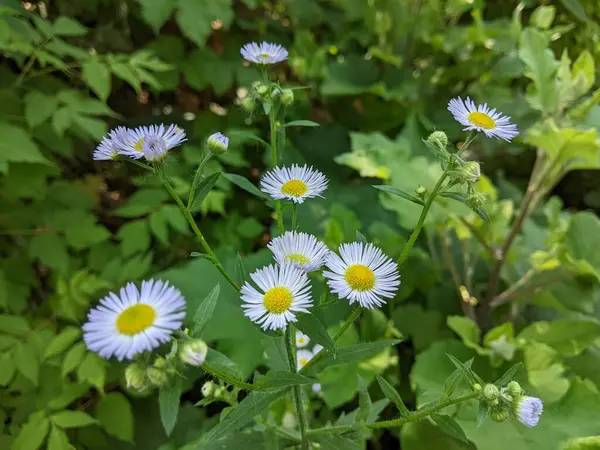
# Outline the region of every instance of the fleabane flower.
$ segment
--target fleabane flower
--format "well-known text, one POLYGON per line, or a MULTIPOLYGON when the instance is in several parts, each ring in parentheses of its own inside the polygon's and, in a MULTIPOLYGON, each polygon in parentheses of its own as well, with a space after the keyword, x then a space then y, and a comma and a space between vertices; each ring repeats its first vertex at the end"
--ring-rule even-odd
POLYGON ((297 322, 295 313, 306 312, 312 305, 311 290, 309 280, 305 273, 291 264, 286 264, 282 266, 270 265, 256 271, 249 276, 259 289, 247 282, 242 286, 241 297, 244 303, 242 307, 245 315, 264 329, 274 330, 278 329, 285 330, 289 322, 297 322))
POLYGON ((173 124, 167 127, 163 124, 159 125, 141 126, 129 131, 125 141, 125 147, 121 153, 134 159, 138 159, 144 157, 149 161, 155 161, 164 158, 169 150, 179 145, 187 140, 185 131, 173 124))
POLYGON ((273 199, 278 200, 286 199, 298 203, 303 203, 305 199, 316 197, 326 190, 328 183, 327 178, 320 172, 306 165, 302 166, 296 165, 289 167, 277 167, 267 172, 261 181, 261 190, 270 195, 273 199))
POLYGON ((295 337, 296 341, 296 346, 299 348, 303 348, 307 346, 310 342, 310 340, 308 336, 301 332, 301 331, 297 330, 296 333, 295 337))
POLYGON ((207 144, 211 152, 218 154, 222 154, 227 152, 229 142, 229 138, 219 132, 217 132, 210 135, 207 139, 207 144))
POLYGON ((320 269, 324 262, 329 252, 328 248, 314 236, 306 233, 293 232, 287 232, 280 236, 273 239, 267 246, 272 252, 277 263, 280 265, 291 263, 305 272, 312 272, 320 269))
POLYGON ((179 329, 185 316, 185 299, 179 290, 163 281, 150 279, 142 282, 140 291, 133 283, 129 283, 119 291, 119 296, 112 292, 100 300, 99 304, 88 313, 88 320, 83 326, 84 333, 83 337, 88 349, 97 353, 102 357, 107 359, 114 356, 119 360, 130 359, 142 352, 151 350, 168 341, 173 331, 179 329))
POLYGON ((128 135, 128 128, 120 126, 109 132, 107 136, 103 137, 101 143, 98 145, 93 153, 93 160, 114 160, 119 156, 126 145, 125 143, 128 135))
POLYGON ((288 58, 288 51, 282 46, 278 44, 274 44, 263 41, 262 43, 258 44, 255 42, 248 43, 243 46, 240 51, 243 58, 250 62, 263 65, 274 64, 284 61, 288 58))
POLYGON ((516 125, 510 123, 510 117, 504 115, 494 109, 490 109, 487 104, 477 105, 468 97, 465 102, 461 97, 449 100, 448 109, 457 121, 466 127, 464 130, 475 130, 483 133, 488 137, 500 138, 510 142, 512 138, 516 137, 519 133, 516 125))
POLYGON ((372 308, 380 306, 385 303, 384 298, 393 298, 400 284, 400 277, 396 263, 388 257, 378 248, 372 245, 359 242, 340 245, 339 256, 332 251, 329 255, 326 262, 326 267, 330 270, 323 273, 331 290, 341 298, 348 298, 350 303, 358 302, 363 308, 372 308))
POLYGON ((535 397, 524 396, 515 400, 515 415, 521 423, 528 427, 534 427, 538 424, 540 416, 543 412, 543 403, 540 399, 535 397))
POLYGON ((303 368, 313 357, 313 352, 306 350, 302 349, 297 351, 297 370, 299 370, 303 368))

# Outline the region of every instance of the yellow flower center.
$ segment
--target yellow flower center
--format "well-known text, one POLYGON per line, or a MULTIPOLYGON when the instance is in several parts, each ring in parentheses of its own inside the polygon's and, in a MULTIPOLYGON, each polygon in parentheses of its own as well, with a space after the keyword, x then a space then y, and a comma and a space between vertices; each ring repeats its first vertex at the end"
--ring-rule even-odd
POLYGON ((493 129, 496 125, 494 120, 488 115, 484 113, 480 112, 471 112, 468 116, 469 121, 476 126, 488 129, 493 129))
POLYGON ((290 307, 292 303, 292 293, 288 288, 284 287, 275 287, 268 290, 264 295, 264 305, 268 312, 276 314, 280 314, 287 311, 290 307))
POLYGON ((348 267, 345 273, 345 278, 347 282, 352 289, 356 291, 366 291, 372 289, 375 283, 375 276, 373 271, 368 267, 364 265, 359 264, 355 264, 348 267))
POLYGON ((301 265, 302 266, 309 262, 309 259, 303 255, 298 253, 293 253, 285 257, 285 259, 289 262, 295 262, 301 265))
POLYGON ((266 53, 262 53, 261 55, 260 53, 260 57, 266 60, 267 59, 268 59, 270 55, 266 53))
POLYGON ((134 149, 140 152, 144 152, 143 151, 144 138, 143 137, 139 139, 134 146, 134 149))
POLYGON ((300 357, 299 362, 300 367, 304 367, 309 361, 309 359, 305 358, 301 358, 300 357))
POLYGON ((303 181, 299 180, 290 180, 283 184, 281 189, 282 193, 295 197, 299 197, 305 194, 308 190, 308 186, 303 181))
POLYGON ((141 303, 129 307, 119 314, 116 322, 117 330, 122 334, 130 336, 140 333, 153 325, 156 317, 156 311, 152 306, 141 303))

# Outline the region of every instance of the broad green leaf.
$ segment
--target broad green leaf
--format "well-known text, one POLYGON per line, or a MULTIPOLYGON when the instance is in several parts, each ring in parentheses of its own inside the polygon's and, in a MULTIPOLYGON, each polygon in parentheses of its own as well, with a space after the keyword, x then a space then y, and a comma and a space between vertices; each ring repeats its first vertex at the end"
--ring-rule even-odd
POLYGON ((34 346, 30 343, 21 343, 15 350, 13 354, 13 360, 18 371, 21 373, 37 387, 39 379, 40 362, 38 356, 35 351, 34 346))
POLYGON ((61 354, 67 350, 81 335, 81 328, 72 326, 68 326, 52 339, 48 345, 45 350, 44 356, 44 360, 52 358, 61 354))
POLYGON ((518 337, 520 340, 535 341, 546 344, 565 356, 576 356, 600 337, 600 323, 590 319, 585 319, 579 320, 566 318, 548 322, 544 321, 535 322, 522 330, 518 337))
POLYGON ((222 172, 216 172, 210 175, 209 175, 201 180, 197 187, 196 192, 195 198, 191 204, 190 212, 197 211, 208 194, 212 189, 218 180, 222 172))
POLYGON ((52 423, 61 428, 79 428, 88 426, 96 423, 96 419, 95 419, 88 414, 82 411, 68 410, 63 410, 65 411, 57 412, 50 416, 52 423))
POLYGON ((424 202, 419 198, 401 189, 385 185, 373 185, 373 187, 377 189, 403 198, 419 205, 424 205, 424 202))
POLYGON ((238 136, 242 138, 255 141, 260 143, 266 147, 264 148, 270 149, 270 144, 252 132, 247 130, 234 130, 229 132, 230 137, 231 136, 238 136))
POLYGON ((475 350, 479 350, 481 348, 479 344, 481 340, 481 331, 476 323, 472 320, 463 316, 447 316, 447 325, 460 336, 463 342, 466 346, 475 350))
POLYGON ((590 236, 600 236, 600 221, 596 215, 590 212, 580 212, 572 216, 566 235, 566 244, 570 253, 575 259, 585 261, 593 266, 596 271, 600 273, 600 240, 594 239, 590 239, 590 236))
POLYGON ((156 35, 158 34, 163 25, 170 17, 177 4, 177 0, 140 0, 142 17, 153 29, 156 35))
POLYGON ((59 16, 56 20, 53 26, 54 31, 57 35, 62 36, 81 36, 86 35, 88 31, 86 27, 82 26, 79 22, 71 18, 64 16, 59 16))
POLYGON ((133 442, 134 436, 134 418, 131 404, 127 398, 122 393, 114 392, 108 394, 100 399, 96 411, 96 417, 99 423, 105 430, 108 434, 127 442, 133 442))
POLYGON ((69 442, 68 436, 63 430, 56 426, 52 425, 48 440, 47 446, 47 450, 69 450, 72 448, 69 442))
POLYGON ((179 409, 180 397, 182 393, 182 382, 181 377, 175 376, 171 382, 161 388, 159 392, 159 404, 161 421, 167 436, 170 436, 176 423, 179 409))
POLYGON ((16 369, 14 361, 11 357, 11 353, 5 353, 0 356, 0 386, 7 386, 12 379, 15 373, 16 369))
POLYGON ((117 236, 121 242, 122 255, 125 257, 129 257, 139 252, 145 252, 150 246, 150 234, 148 224, 148 222, 144 220, 139 220, 135 221, 132 221, 125 224, 119 229, 117 236))
POLYGON ((33 237, 29 243, 29 254, 31 258, 37 259, 46 266, 57 271, 62 274, 66 274, 69 267, 69 255, 64 237, 54 234, 40 234, 33 237))
POLYGON ((253 384, 253 388, 256 390, 264 390, 279 389, 285 387, 299 385, 311 385, 317 382, 317 380, 296 373, 284 371, 269 371, 265 376, 261 375, 255 378, 253 384))
POLYGON ((555 402, 561 399, 567 392, 571 385, 570 380, 565 376, 566 368, 562 363, 558 353, 550 347, 544 344, 534 342, 530 342, 526 347, 524 353, 525 365, 527 369, 528 380, 531 385, 545 402, 555 402))
POLYGON ((96 57, 86 62, 82 65, 82 78, 86 83, 98 96, 101 100, 106 101, 110 95, 111 89, 111 74, 106 65, 100 62, 96 57))
POLYGON ((227 173, 223 173, 223 177, 224 177, 231 182, 250 193, 264 200, 270 200, 269 198, 248 180, 244 177, 236 174, 227 173))
POLYGON ((315 439, 319 444, 321 448, 329 450, 363 450, 365 447, 365 443, 363 439, 350 435, 341 435, 333 433, 326 433, 328 434, 316 435, 315 439))
POLYGON ((20 431, 15 440, 11 449, 12 450, 36 450, 40 448, 45 440, 48 433, 50 423, 48 419, 44 418, 36 420, 31 420, 31 418, 25 425, 21 427, 20 431))
POLYGON ((533 24, 538 28, 543 30, 547 30, 552 24, 554 20, 556 12, 556 8, 553 6, 547 6, 541 5, 534 10, 532 14, 530 19, 533 24))
POLYGON ((79 342, 72 347, 66 354, 64 360, 63 359, 62 372, 63 376, 65 376, 73 371, 80 365, 84 358, 86 353, 86 348, 85 343, 79 342))
POLYGON ((357 344, 344 347, 337 348, 337 356, 327 352, 324 357, 313 367, 318 368, 322 368, 330 366, 365 360, 374 356, 388 347, 401 342, 401 340, 391 339, 386 340, 381 340, 373 342, 357 344))
POLYGON ((210 373, 221 374, 225 375, 229 379, 237 380, 243 382, 242 376, 239 367, 225 355, 211 348, 209 348, 203 367, 210 373))
POLYGON ((42 155, 36 143, 31 138, 28 132, 14 125, 0 121, 0 135, 2 138, 0 141, 0 164, 12 162, 31 163, 50 164, 48 160, 42 155))
POLYGON ((572 72, 575 94, 577 98, 585 94, 594 86, 595 80, 595 64, 592 55, 585 49, 579 56, 573 65, 572 72))
POLYGON ((204 47, 206 38, 212 33, 211 23, 216 20, 220 20, 224 28, 228 28, 234 17, 231 0, 179 0, 176 16, 177 22, 184 34, 191 40, 200 47, 204 47))
MULTIPOLYGON (((400 431, 401 450, 477 450, 474 445, 451 437, 440 428, 436 426, 428 420, 420 420, 422 421, 408 423, 403 426, 400 431)), ((487 450, 484 445, 480 450, 487 450)))
POLYGON ((400 395, 395 388, 382 377, 377 374, 376 377, 378 383, 383 393, 389 400, 395 404, 402 417, 407 417, 410 415, 410 411, 408 409, 405 405, 400 395))
POLYGON ((50 118, 55 111, 58 105, 58 101, 55 96, 50 96, 34 90, 28 92, 25 98, 25 118, 29 126, 32 128, 36 127, 50 118))
POLYGON ((281 128, 291 127, 295 126, 306 127, 316 127, 320 126, 320 124, 313 121, 307 120, 295 120, 284 124, 281 128))
POLYGON ((87 354, 77 369, 77 377, 80 382, 86 382, 94 386, 101 392, 103 393, 106 376, 106 362, 100 359, 100 357, 93 353, 87 353, 87 354))
POLYGON ((23 318, 18 316, 4 315, 0 315, 0 329, 4 333, 13 335, 18 336, 23 336, 31 331, 30 325, 27 320, 23 318))
POLYGON ((564 7, 569 11, 578 19, 583 22, 586 22, 588 18, 584 8, 578 0, 560 0, 564 7))
POLYGON ((596 450, 600 449, 600 435, 598 436, 591 436, 580 438, 572 439, 565 443, 561 444, 560 450, 596 450))
POLYGON ((464 432, 460 426, 452 417, 445 415, 435 413, 430 416, 432 421, 443 431, 454 438, 467 443, 469 442, 464 432))
POLYGON ((335 356, 337 352, 335 345, 322 322, 317 317, 310 313, 306 313, 304 314, 298 314, 297 317, 296 327, 310 338, 313 342, 321 345, 335 356))
POLYGON ((193 332, 195 336, 201 334, 204 328, 211 318, 219 298, 220 286, 218 282, 209 294, 199 305, 194 315, 193 324, 193 332))

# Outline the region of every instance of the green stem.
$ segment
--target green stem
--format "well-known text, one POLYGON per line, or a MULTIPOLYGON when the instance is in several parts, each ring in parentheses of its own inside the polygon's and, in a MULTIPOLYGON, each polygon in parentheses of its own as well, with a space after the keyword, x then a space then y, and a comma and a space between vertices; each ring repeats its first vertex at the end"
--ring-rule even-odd
POLYGON ((240 286, 230 277, 218 259, 216 255, 204 237, 197 225, 193 217, 169 182, 165 173, 162 169, 157 171, 169 193, 175 201, 187 220, 204 250, 212 259, 213 264, 236 291, 240 291, 240 286))
POLYGON ((130 158, 127 157, 126 160, 131 163, 146 170, 152 171, 153 172, 155 171, 154 168, 137 160, 130 158))
POLYGON ((222 380, 227 383, 238 388, 249 391, 255 388, 250 384, 234 378, 230 378, 227 373, 219 370, 212 366, 203 365, 201 368, 207 373, 217 378, 222 380))
POLYGON ((190 189, 187 208, 191 209, 192 206, 195 199, 195 194, 199 183, 202 176, 202 171, 203 167, 207 161, 211 158, 212 152, 209 151, 202 161, 200 163, 197 169, 190 189))
POLYGON ((296 231, 298 223, 298 217, 297 204, 294 202, 292 205, 292 231, 296 231))
MULTIPOLYGON (((451 405, 467 401, 475 398, 481 394, 478 393, 472 393, 464 396, 452 398, 440 403, 437 405, 413 413, 408 416, 397 419, 372 423, 366 425, 367 428, 374 429, 398 427, 410 422, 414 422, 422 419, 451 405)), ((352 430, 354 426, 339 426, 337 427, 327 427, 310 430, 308 434, 311 435, 327 433, 343 433, 352 430)))
MULTIPOLYGON (((307 438, 307 420, 305 411, 303 406, 301 386, 294 385, 292 389, 293 397, 299 424, 301 439, 301 450, 309 450, 309 442, 307 438)), ((288 324, 285 337, 287 353, 290 370, 293 374, 297 372, 296 348, 296 344, 294 328, 291 324, 288 324)))

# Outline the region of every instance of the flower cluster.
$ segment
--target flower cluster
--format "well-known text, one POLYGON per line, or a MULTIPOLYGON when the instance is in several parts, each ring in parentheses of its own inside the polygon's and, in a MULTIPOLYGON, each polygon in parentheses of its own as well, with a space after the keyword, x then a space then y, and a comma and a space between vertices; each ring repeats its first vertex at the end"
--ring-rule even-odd
POLYGON ((533 427, 537 425, 540 417, 543 412, 543 403, 539 398, 523 395, 523 391, 520 385, 516 381, 512 381, 505 387, 499 388, 495 385, 491 384, 487 384, 482 389, 480 385, 475 386, 477 392, 481 392, 482 401, 486 404, 489 410, 489 415, 491 419, 497 422, 502 422, 508 419, 512 414, 524 425, 528 427, 533 427))

